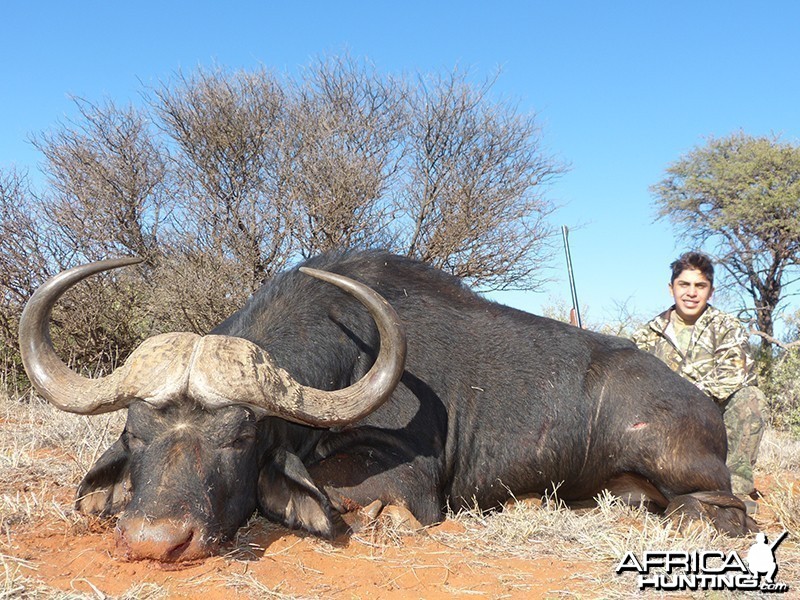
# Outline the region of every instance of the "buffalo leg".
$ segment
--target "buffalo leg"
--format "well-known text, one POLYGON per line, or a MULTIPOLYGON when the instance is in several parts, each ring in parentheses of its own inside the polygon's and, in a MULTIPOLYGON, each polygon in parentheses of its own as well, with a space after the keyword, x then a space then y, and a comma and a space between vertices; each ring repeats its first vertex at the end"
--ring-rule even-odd
POLYGON ((641 473, 651 480, 669 501, 664 513, 671 519, 676 521, 701 519, 709 521, 720 531, 732 536, 743 536, 758 530, 756 523, 747 515, 744 503, 731 492, 730 474, 723 459, 712 453, 703 454, 695 449, 689 449, 682 452, 673 452, 671 461, 668 454, 665 463, 663 457, 652 471, 641 473))
POLYGON ((378 500, 385 506, 392 505, 407 508, 421 525, 429 525, 444 520, 443 500, 436 499, 431 482, 436 480, 436 474, 432 472, 432 461, 420 457, 406 462, 400 461, 390 452, 374 449, 357 449, 351 452, 341 451, 309 467, 309 473, 316 484, 326 492, 334 506, 343 513, 363 508, 378 500))

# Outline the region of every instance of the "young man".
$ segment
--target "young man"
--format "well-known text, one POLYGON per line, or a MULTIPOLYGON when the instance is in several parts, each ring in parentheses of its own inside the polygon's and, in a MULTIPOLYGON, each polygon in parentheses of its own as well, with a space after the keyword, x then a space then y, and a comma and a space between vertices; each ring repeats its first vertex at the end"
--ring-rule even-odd
POLYGON ((633 335, 633 341, 642 349, 655 355, 683 377, 693 383, 715 401, 722 411, 728 437, 728 465, 731 475, 734 495, 747 496, 755 493, 753 472, 763 431, 763 420, 760 409, 765 396, 756 386, 753 362, 748 350, 746 333, 740 321, 708 304, 713 292, 714 269, 710 257, 698 252, 687 252, 671 264, 672 273, 669 288, 674 300, 674 305, 651 321, 633 335))

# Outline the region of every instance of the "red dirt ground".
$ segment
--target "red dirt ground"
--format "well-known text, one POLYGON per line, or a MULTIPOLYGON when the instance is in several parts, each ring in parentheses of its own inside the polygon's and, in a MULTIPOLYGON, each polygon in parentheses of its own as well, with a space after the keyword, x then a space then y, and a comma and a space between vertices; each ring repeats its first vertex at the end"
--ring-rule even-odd
MULTIPOLYGON (((32 581, 86 597, 159 597, 159 589, 170 598, 201 598, 211 600, 252 597, 349 599, 368 598, 394 599, 419 598, 504 598, 603 597, 602 578, 608 575, 609 564, 548 558, 530 559, 513 558, 513 553, 492 557, 470 545, 462 522, 450 520, 416 534, 399 535, 393 530, 367 530, 360 535, 334 544, 272 525, 262 518, 253 519, 241 532, 230 553, 179 567, 150 562, 129 562, 115 554, 114 522, 59 516, 51 510, 52 518, 26 523, 16 523, 0 542, 0 587, 5 566, 7 579, 10 566, 32 581)), ((72 504, 74 487, 53 485, 47 489, 47 501, 66 508, 72 504)), ((770 489, 776 482, 769 475, 757 482, 762 489, 770 489)), ((18 490, 0 490, 4 494, 29 491, 27 483, 19 482, 18 490)), ((760 524, 776 526, 768 516, 760 512, 760 524)))
POLYGON ((544 559, 534 561, 508 558, 488 559, 463 548, 449 547, 433 539, 432 532, 458 533, 462 525, 448 521, 422 534, 403 536, 389 542, 373 543, 366 539, 351 539, 341 544, 332 544, 275 527, 258 518, 250 524, 246 536, 253 550, 248 557, 240 550, 235 557, 214 557, 193 565, 176 568, 148 562, 128 562, 114 556, 112 524, 94 523, 89 526, 90 531, 78 532, 63 522, 42 523, 20 531, 14 536, 15 557, 24 560, 22 573, 61 590, 97 597, 122 595, 138 584, 155 584, 166 590, 171 598, 203 598, 207 600, 259 596, 287 596, 337 598, 443 598, 466 597, 501 598, 544 598, 568 590, 575 592, 591 586, 585 576, 597 566, 544 559))
MULTIPOLYGON (((35 476, 18 478, 2 477, 7 484, 0 495, 13 498, 35 497, 43 510, 36 509, 34 513, 50 515, 29 521, 6 521, 0 544, 0 599, 7 593, 38 597, 37 587, 43 585, 87 598, 100 598, 125 596, 133 598, 162 597, 213 600, 232 598, 410 598, 543 598, 571 592, 580 594, 597 587, 595 576, 608 565, 548 558, 528 559, 513 558, 513 553, 494 557, 469 546, 469 536, 459 536, 465 525, 453 519, 415 534, 400 535, 394 530, 367 529, 360 535, 334 544, 276 526, 261 518, 253 519, 240 533, 230 553, 179 567, 150 562, 128 562, 115 553, 114 522, 76 517, 69 509, 74 500, 75 486, 35 476)), ((52 449, 32 450, 36 460, 74 461, 68 450, 52 449)))

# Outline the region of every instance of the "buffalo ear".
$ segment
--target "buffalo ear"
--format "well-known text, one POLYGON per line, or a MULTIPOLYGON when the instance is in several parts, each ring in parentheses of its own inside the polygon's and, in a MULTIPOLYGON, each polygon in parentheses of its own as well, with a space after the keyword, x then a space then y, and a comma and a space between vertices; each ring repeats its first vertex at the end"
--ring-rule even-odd
POLYGON ((130 493, 131 487, 128 451, 119 439, 97 460, 79 484, 75 506, 76 510, 85 514, 95 514, 103 516, 108 516, 118 513, 130 502, 130 493))
POLYGON ((268 518, 294 529, 302 529, 324 538, 331 539, 344 532, 346 527, 338 512, 333 509, 329 500, 321 490, 313 483, 305 466, 297 456, 282 450, 277 450, 272 456, 272 460, 263 466, 260 473, 258 485, 258 501, 261 512, 268 518))

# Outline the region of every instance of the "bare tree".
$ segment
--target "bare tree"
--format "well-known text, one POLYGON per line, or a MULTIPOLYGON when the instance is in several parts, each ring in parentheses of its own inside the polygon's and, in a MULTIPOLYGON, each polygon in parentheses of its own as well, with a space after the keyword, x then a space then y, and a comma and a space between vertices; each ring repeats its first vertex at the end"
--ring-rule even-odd
POLYGON ((545 241, 554 233, 546 219, 554 207, 542 194, 545 185, 565 169, 542 151, 539 130, 532 116, 520 115, 511 104, 490 102, 489 95, 493 80, 476 87, 469 82, 466 73, 455 71, 446 76, 434 76, 424 80, 410 97, 409 166, 406 186, 399 198, 399 206, 406 218, 405 252, 469 280, 486 289, 533 288, 541 281, 540 268, 550 257, 545 241))
MULTIPOLYGON (((52 205, 42 201, 34 195, 25 176, 13 171, 0 175, 0 293, 0 340, 6 380, 16 379, 10 371, 21 373, 17 341, 19 319, 25 303, 36 288, 48 277, 70 265, 62 261, 74 258, 76 249, 72 244, 77 237, 66 243, 61 239, 61 230, 50 225, 63 215, 55 213, 52 205)), ((70 291, 53 311, 52 319, 56 346, 66 359, 92 371, 102 371, 128 352, 142 333, 139 329, 143 321, 141 275, 131 273, 90 281, 70 291)))
POLYGON ((290 157, 286 153, 285 94, 278 81, 266 71, 227 73, 220 70, 213 72, 200 71, 191 77, 179 76, 176 84, 162 86, 155 94, 156 99, 152 104, 164 131, 178 146, 174 155, 175 171, 180 180, 183 219, 181 231, 183 244, 206 256, 217 255, 216 261, 227 260, 238 266, 237 285, 251 291, 285 265, 292 252, 292 217, 288 193, 290 157))
POLYGON ((175 245, 166 249, 165 254, 152 274, 148 295, 148 308, 155 328, 153 332, 188 331, 204 334, 243 305, 252 290, 240 284, 241 271, 240 266, 213 250, 209 251, 193 246, 181 246, 175 245))
POLYGON ((385 199, 399 170, 403 149, 403 87, 390 77, 381 77, 372 67, 345 57, 322 60, 307 70, 294 95, 291 113, 292 138, 295 142, 293 178, 293 192, 298 205, 298 236, 302 254, 306 256, 335 248, 386 245, 391 213, 385 199))
POLYGON ((58 230, 65 262, 102 258, 116 254, 133 254, 145 257, 151 261, 158 250, 159 230, 169 208, 168 177, 163 150, 154 138, 146 116, 132 107, 122 110, 110 102, 100 107, 81 100, 75 100, 81 118, 33 141, 45 157, 50 186, 48 192, 48 219, 58 230))
POLYGON ((0 173, 0 286, 3 302, 19 305, 25 302, 49 271, 44 250, 46 244, 43 231, 37 216, 40 211, 30 189, 27 175, 14 170, 0 173))
POLYGON ((565 169, 543 152, 534 116, 520 115, 512 104, 491 100, 492 80, 476 87, 463 72, 412 79, 381 74, 369 63, 345 57, 318 60, 296 78, 279 78, 265 69, 251 71, 200 70, 147 91, 145 105, 124 109, 77 100, 78 116, 33 140, 46 159, 47 186, 35 194, 18 173, 0 177, 0 268, 0 286, 4 293, 0 329, 9 340, 24 302, 44 277, 76 263, 126 254, 144 255, 148 264, 89 281, 71 290, 54 315, 56 345, 66 357, 92 370, 104 370, 126 355, 140 338, 155 332, 181 329, 203 333, 238 307, 262 282, 300 258, 328 250, 380 246, 430 262, 487 289, 535 288, 548 255, 548 215, 553 207, 545 198, 546 184, 565 169))
POLYGON ((17 352, 18 348, 17 337, 19 318, 24 304, 47 272, 47 265, 42 250, 43 241, 36 217, 36 207, 31 194, 27 175, 15 170, 0 173, 0 366, 3 370, 2 381, 8 387, 16 388, 18 379, 22 371, 17 352))

